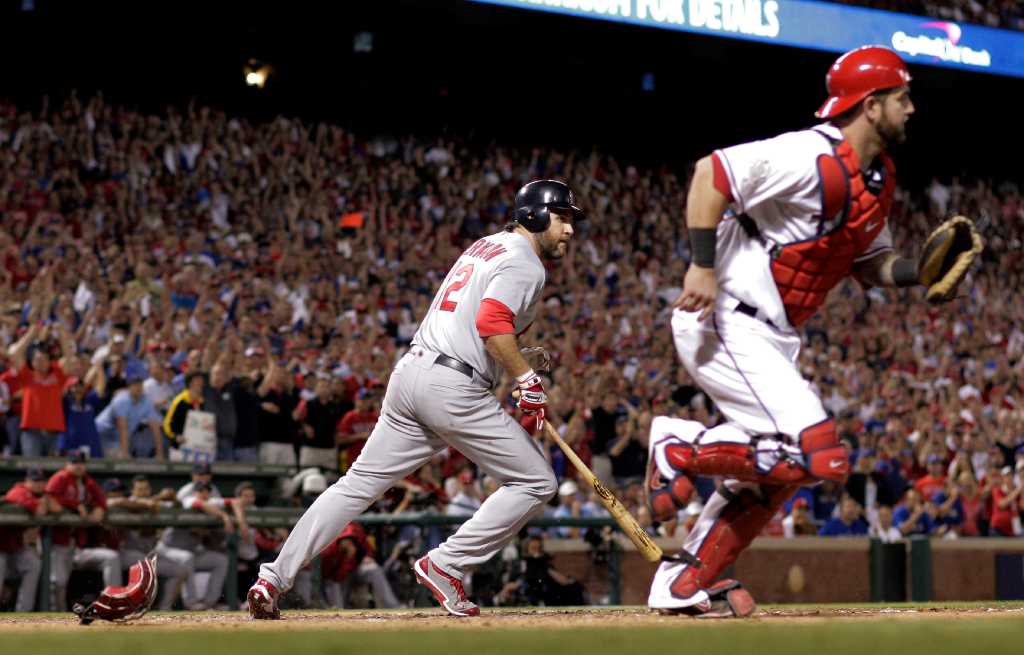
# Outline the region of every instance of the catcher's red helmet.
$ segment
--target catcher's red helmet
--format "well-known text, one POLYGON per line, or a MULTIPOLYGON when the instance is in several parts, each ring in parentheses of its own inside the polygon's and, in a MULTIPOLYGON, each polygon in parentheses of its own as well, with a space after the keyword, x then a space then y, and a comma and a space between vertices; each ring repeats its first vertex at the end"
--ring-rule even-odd
POLYGON ((146 558, 135 563, 129 570, 129 581, 127 586, 119 587, 108 586, 100 594, 99 598, 87 606, 76 604, 73 610, 80 618, 81 623, 87 625, 97 618, 113 621, 127 621, 141 617, 148 611, 155 599, 157 591, 156 554, 151 552, 146 558))
POLYGON ((905 63, 900 56, 890 49, 882 46, 864 46, 845 53, 836 60, 829 70, 826 81, 829 97, 815 115, 820 118, 826 119, 834 117, 850 109, 870 94, 882 90, 901 86, 907 84, 912 80, 905 63))

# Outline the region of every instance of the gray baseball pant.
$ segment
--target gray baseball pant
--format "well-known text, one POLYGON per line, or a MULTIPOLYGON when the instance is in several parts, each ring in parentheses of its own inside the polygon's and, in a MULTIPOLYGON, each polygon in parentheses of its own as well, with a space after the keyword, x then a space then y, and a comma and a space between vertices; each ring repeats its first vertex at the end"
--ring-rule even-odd
POLYGON ((398 481, 420 467, 448 444, 459 451, 503 484, 456 533, 429 553, 432 562, 460 578, 468 568, 483 563, 517 535, 529 518, 540 511, 557 490, 556 478, 538 443, 502 408, 484 380, 434 363, 436 354, 418 350, 404 355, 391 375, 378 422, 360 455, 346 475, 320 495, 298 522, 274 562, 262 564, 259 576, 283 591, 291 587, 299 570, 337 537, 341 530, 398 481))

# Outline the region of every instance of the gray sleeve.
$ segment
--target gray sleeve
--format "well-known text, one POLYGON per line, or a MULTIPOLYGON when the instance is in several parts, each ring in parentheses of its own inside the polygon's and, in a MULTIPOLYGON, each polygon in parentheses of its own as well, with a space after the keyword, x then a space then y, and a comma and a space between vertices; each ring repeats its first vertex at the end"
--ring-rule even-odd
POLYGON ((893 251, 893 241, 890 228, 886 224, 873 241, 863 253, 855 259, 856 264, 873 258, 885 252, 893 251))
POLYGON ((481 299, 493 299, 499 301, 507 307, 517 316, 528 309, 543 287, 545 280, 544 270, 533 262, 519 258, 510 258, 495 268, 481 299))

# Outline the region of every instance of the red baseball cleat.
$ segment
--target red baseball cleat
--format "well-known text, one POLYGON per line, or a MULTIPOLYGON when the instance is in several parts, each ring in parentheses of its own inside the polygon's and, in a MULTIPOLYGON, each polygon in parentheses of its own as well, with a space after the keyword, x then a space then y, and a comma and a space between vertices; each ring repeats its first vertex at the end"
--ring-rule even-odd
POLYGON ((428 556, 424 556, 416 561, 413 568, 419 582, 431 590, 435 597, 450 614, 460 617, 479 616, 479 608, 466 597, 461 580, 447 573, 431 562, 428 556))
POLYGON ((277 604, 278 591, 273 584, 261 578, 248 590, 247 601, 250 618, 258 620, 276 620, 281 619, 281 614, 277 604))

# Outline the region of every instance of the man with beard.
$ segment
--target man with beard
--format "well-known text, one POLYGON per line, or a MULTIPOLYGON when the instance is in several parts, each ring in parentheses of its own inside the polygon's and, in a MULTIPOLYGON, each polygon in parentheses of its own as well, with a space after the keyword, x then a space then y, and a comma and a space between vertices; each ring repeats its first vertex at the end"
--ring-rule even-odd
POLYGON ((672 318, 673 335, 681 363, 729 421, 710 429, 698 422, 661 416, 651 422, 647 489, 654 516, 664 521, 690 502, 698 475, 726 478, 709 499, 683 547, 702 561, 702 568, 674 562, 663 562, 654 576, 648 606, 665 612, 711 616, 747 616, 755 610, 754 601, 736 580, 718 579, 800 486, 829 480, 842 485, 849 474, 848 453, 821 401, 797 367, 801 338, 797 328, 814 315, 833 287, 852 273, 866 286, 905 287, 919 284, 918 262, 894 254, 887 220, 895 185, 895 169, 886 149, 905 140, 905 124, 913 113, 907 66, 894 51, 871 45, 843 54, 826 76, 829 97, 816 115, 826 121, 809 129, 719 150, 698 162, 688 195, 686 218, 692 257, 672 318))
POLYGON ((390 377, 379 419, 359 456, 345 476, 319 496, 296 525, 276 560, 261 567, 260 578, 248 593, 248 607, 253 618, 279 618, 276 596, 291 587, 300 569, 335 539, 344 527, 398 481, 419 468, 448 445, 468 457, 503 484, 455 534, 414 563, 415 574, 451 615, 477 616, 480 609, 466 598, 461 579, 470 568, 485 562, 515 536, 529 518, 540 511, 557 490, 556 477, 538 445, 492 394, 503 371, 515 379, 519 408, 533 417, 540 428, 548 401, 541 380, 522 355, 517 339, 534 320, 546 278, 543 259, 556 260, 564 256, 574 232, 572 222, 582 214, 569 187, 560 181, 540 180, 526 184, 516 195, 512 220, 503 231, 481 238, 460 255, 440 287, 406 354, 399 360, 390 377))

